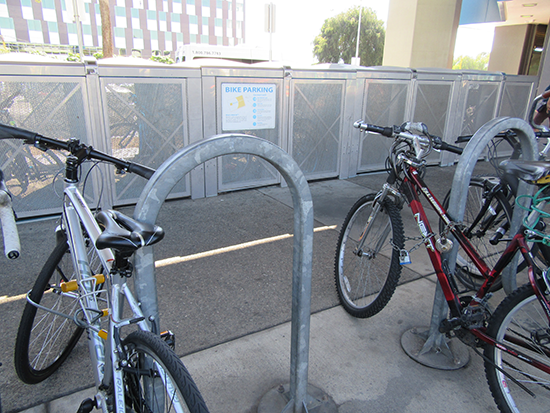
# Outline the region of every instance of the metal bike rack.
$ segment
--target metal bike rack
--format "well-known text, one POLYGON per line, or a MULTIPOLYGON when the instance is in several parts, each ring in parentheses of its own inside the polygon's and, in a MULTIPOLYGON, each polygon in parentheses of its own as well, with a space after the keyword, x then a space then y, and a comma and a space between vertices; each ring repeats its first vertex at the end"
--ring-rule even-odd
MULTIPOLYGON (((538 160, 538 145, 534 132, 527 122, 518 118, 501 117, 492 120, 483 125, 473 136, 466 146, 459 160, 454 176, 450 195, 448 212, 455 220, 460 222, 464 216, 469 183, 476 163, 491 140, 499 133, 506 130, 513 130, 519 138, 523 159, 528 160, 538 160)), ((467 347, 456 341, 449 341, 444 334, 439 332, 440 322, 448 316, 448 306, 441 288, 438 282, 436 289, 430 327, 426 328, 414 328, 404 333, 401 340, 402 347, 409 356, 423 365, 444 370, 449 370, 461 368, 469 361, 469 353, 467 347)), ((502 275, 504 290, 508 294, 516 288, 515 269, 517 265, 518 256, 511 263, 505 270, 502 275)), ((527 212, 520 208, 514 208, 510 231, 511 235, 516 232, 527 212)), ((459 244, 455 241, 453 248, 448 254, 442 254, 442 258, 447 260, 451 273, 455 268, 459 244)), ((521 180, 517 195, 532 193, 532 187, 521 180)))
MULTIPOLYGON (((184 148, 167 159, 148 182, 141 194, 135 209, 134 219, 151 223, 156 221, 161 206, 176 183, 197 166, 219 156, 238 153, 259 156, 271 163, 285 179, 292 195, 294 211, 293 285, 292 294, 290 387, 289 394, 290 399, 282 412, 297 413, 307 412, 307 406, 312 400, 307 394, 308 378, 312 261, 313 229, 313 207, 310 190, 306 179, 296 162, 279 147, 266 140, 252 136, 239 134, 228 134, 215 136, 184 148)), ((151 321, 158 326, 159 315, 154 270, 154 260, 152 247, 146 247, 138 250, 135 256, 135 281, 136 295, 141 304, 144 313, 152 315, 151 321)))

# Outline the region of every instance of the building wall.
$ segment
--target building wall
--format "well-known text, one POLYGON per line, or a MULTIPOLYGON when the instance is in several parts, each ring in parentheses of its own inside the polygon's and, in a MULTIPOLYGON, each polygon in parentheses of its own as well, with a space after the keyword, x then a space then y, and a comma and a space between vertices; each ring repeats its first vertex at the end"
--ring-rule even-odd
MULTIPOLYGON (((180 46, 186 44, 203 44, 233 46, 244 42, 244 0, 111 0, 111 20, 114 48, 119 51, 125 50, 128 55, 133 48, 141 51, 143 57, 151 57, 152 51, 173 52, 180 46)), ((31 0, 0 0, 0 33, 5 43, 25 43, 78 46, 77 27, 74 21, 73 0, 43 0, 39 2, 31 0)), ((78 14, 82 23, 83 43, 85 48, 101 48, 102 42, 99 0, 77 0, 81 3, 78 14)))
POLYGON ((490 56, 488 71, 503 72, 509 74, 518 74, 522 54, 528 25, 513 25, 507 26, 495 27, 495 32, 492 50, 490 56))
POLYGON ((390 0, 383 62, 383 66, 451 68, 453 54, 460 14, 461 0, 390 0))

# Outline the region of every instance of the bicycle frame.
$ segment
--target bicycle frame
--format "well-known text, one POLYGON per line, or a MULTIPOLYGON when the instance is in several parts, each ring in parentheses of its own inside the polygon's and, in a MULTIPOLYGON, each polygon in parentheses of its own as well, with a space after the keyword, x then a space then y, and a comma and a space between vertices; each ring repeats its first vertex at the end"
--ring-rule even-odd
MULTIPOLYGON (((12 126, 0 124, 0 139, 18 139, 45 152, 49 150, 70 152, 66 158, 61 225, 56 231, 59 244, 46 262, 33 288, 26 297, 29 305, 50 313, 59 318, 63 327, 68 319, 76 325, 60 356, 48 349, 47 356, 56 357, 48 366, 36 368, 29 359, 30 341, 36 313, 32 308, 26 307, 17 337, 23 344, 16 347, 16 352, 25 352, 17 359, 22 361, 16 367, 22 380, 30 384, 37 383, 47 378, 63 363, 84 330, 86 330, 97 392, 94 399, 84 399, 78 410, 86 412, 96 408, 106 413, 110 412, 125 413, 129 405, 141 412, 142 404, 164 411, 165 404, 179 412, 190 402, 194 411, 207 411, 204 401, 185 367, 173 352, 173 334, 168 331, 158 334, 152 317, 146 318, 127 284, 127 280, 132 274, 132 266, 129 260, 136 249, 156 243, 164 237, 164 231, 156 225, 140 223, 115 211, 103 211, 97 214, 91 211, 78 187, 81 165, 87 161, 105 162, 115 166, 118 173, 131 172, 148 179, 156 172, 149 167, 120 159, 94 149, 75 138, 63 141, 12 126), (65 253, 71 253, 72 273, 63 274, 65 253), (122 336, 120 329, 133 324, 141 331, 122 336), (40 305, 44 292, 52 292, 52 306, 40 305), (46 283, 55 275, 55 285, 46 283), (60 307, 58 298, 67 298, 60 307), (135 234, 142 242, 131 240, 135 234), (163 385, 160 396, 155 392, 163 385), (124 312, 124 302, 128 308, 124 312)), ((40 353, 45 347, 40 340, 36 347, 40 353)))
MULTIPOLYGON (((459 319, 464 311, 459 298, 453 289, 448 275, 444 272, 444 266, 440 251, 436 249, 435 237, 424 209, 417 192, 421 192, 438 215, 448 227, 450 232, 473 262, 485 279, 484 283, 476 293, 469 305, 473 307, 478 305, 487 298, 490 288, 506 266, 510 263, 513 257, 519 249, 528 264, 528 274, 530 283, 535 291, 538 299, 541 304, 550 323, 550 305, 540 288, 535 277, 533 261, 529 251, 523 228, 519 230, 492 269, 488 267, 460 229, 455 226, 444 208, 424 182, 419 173, 418 169, 420 165, 408 159, 404 158, 406 174, 397 190, 387 182, 377 199, 379 203, 390 193, 399 197, 404 196, 412 212, 439 282, 450 310, 451 317, 459 319)), ((543 371, 550 374, 550 366, 542 363, 512 349, 486 335, 484 327, 474 327, 468 330, 479 340, 490 345, 498 347, 503 351, 520 358, 543 371)), ((373 212, 369 218, 369 223, 374 217, 379 208, 373 208, 373 212)), ((369 230, 369 225, 367 224, 362 238, 369 230)), ((516 343, 528 348, 528 343, 516 343)), ((391 176, 388 181, 392 180, 391 176)))
MULTIPOLYGON (((64 195, 64 202, 62 218, 63 227, 67 234, 67 241, 72 252, 73 265, 80 294, 64 293, 78 300, 85 319, 85 327, 87 332, 89 351, 92 362, 96 387, 103 386, 107 388, 112 385, 117 412, 125 412, 126 408, 123 381, 123 371, 118 364, 118 360, 121 353, 121 343, 119 331, 122 327, 132 324, 137 324, 142 330, 151 331, 137 302, 130 291, 125 279, 111 269, 114 258, 113 252, 109 249, 97 250, 95 244, 101 232, 98 224, 75 183, 70 182, 65 184, 64 195), (96 289, 97 281, 92 275, 82 228, 86 231, 100 259, 105 273, 105 281, 107 294, 108 314, 110 318, 109 331, 101 337, 100 318, 96 315, 102 312, 98 302, 97 296, 100 291, 96 289), (122 316, 124 298, 134 316, 125 320, 122 316)), ((95 396, 99 398, 103 412, 107 413, 107 404, 104 395, 100 393, 95 396)))

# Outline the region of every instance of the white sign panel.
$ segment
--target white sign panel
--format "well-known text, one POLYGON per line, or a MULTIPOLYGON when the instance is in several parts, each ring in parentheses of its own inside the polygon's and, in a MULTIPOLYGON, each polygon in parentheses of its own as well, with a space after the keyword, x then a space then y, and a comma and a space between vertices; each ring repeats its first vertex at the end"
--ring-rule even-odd
POLYGON ((276 123, 276 84, 260 84, 256 83, 252 84, 238 83, 224 83, 221 85, 222 117, 222 130, 227 131, 256 130, 254 129, 275 129, 276 123))

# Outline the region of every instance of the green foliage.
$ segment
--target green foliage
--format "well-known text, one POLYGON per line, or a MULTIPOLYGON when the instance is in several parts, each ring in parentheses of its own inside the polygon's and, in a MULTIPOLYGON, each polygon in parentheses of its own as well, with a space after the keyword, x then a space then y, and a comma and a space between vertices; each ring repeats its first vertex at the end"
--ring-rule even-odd
POLYGON ((101 51, 97 51, 99 52, 93 53, 93 57, 99 60, 100 58, 101 60, 104 56, 103 57, 103 52, 101 51))
POLYGON ((488 53, 482 52, 474 58, 470 56, 460 56, 454 59, 452 69, 457 70, 478 70, 487 71, 488 69, 489 58, 490 56, 488 53))
POLYGON ((43 50, 33 49, 28 49, 28 48, 24 51, 30 54, 42 56, 46 56, 46 54, 43 50))
POLYGON ((169 56, 161 56, 155 55, 157 56, 153 56, 149 59, 151 60, 162 63, 167 64, 173 64, 176 62, 169 56))
MULTIPOLYGON (((314 46, 313 53, 321 63, 334 63, 343 62, 349 64, 351 63, 351 58, 355 57, 357 40, 358 25, 360 12, 360 8, 357 6, 332 18, 325 20, 320 33, 314 40, 314 46)), ((383 23, 370 8, 363 8, 361 19, 361 26, 359 52, 360 61, 362 66, 374 66, 382 64, 385 35, 383 23)))
POLYGON ((70 52, 69 53, 66 59, 66 60, 72 62, 80 62, 80 56, 78 53, 74 53, 70 52))

